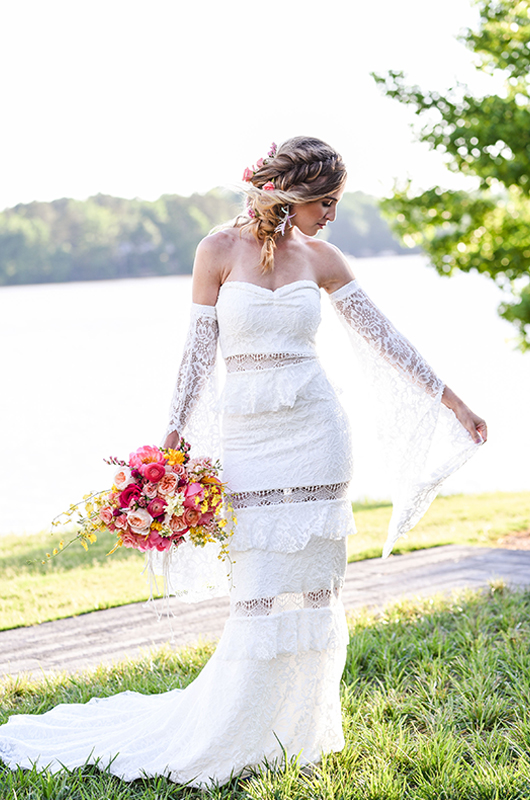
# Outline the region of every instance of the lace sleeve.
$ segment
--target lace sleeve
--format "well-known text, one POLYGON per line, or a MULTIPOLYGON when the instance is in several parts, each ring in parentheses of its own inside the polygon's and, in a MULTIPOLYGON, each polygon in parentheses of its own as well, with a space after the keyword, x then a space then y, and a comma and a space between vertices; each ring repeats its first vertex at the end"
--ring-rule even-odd
POLYGON ((444 384, 416 349, 392 324, 370 299, 356 281, 352 281, 331 295, 333 306, 347 329, 367 384, 371 390, 381 448, 390 471, 393 512, 383 556, 389 555, 397 539, 413 527, 421 518, 438 492, 444 480, 466 461, 478 448, 469 434, 458 421, 453 413, 441 403, 444 384))
MULTIPOLYGON (((192 424, 195 413, 200 406, 199 402, 208 389, 214 373, 217 352, 218 330, 216 307, 192 304, 190 324, 173 395, 170 411, 170 418, 166 435, 173 431, 177 431, 186 437, 192 424)), ((212 447, 215 442, 206 442, 206 447, 212 447)))
MULTIPOLYGON (((171 405, 169 423, 164 439, 171 431, 177 431, 191 444, 191 455, 195 457, 208 456, 215 462, 220 456, 220 432, 215 369, 218 337, 217 313, 215 307, 192 304, 189 328, 171 405)), ((219 559, 219 543, 209 543, 202 547, 196 547, 188 541, 163 553, 152 549, 147 555, 147 572, 156 583, 158 576, 162 577, 165 596, 174 595, 184 602, 191 603, 227 595, 229 588, 226 563, 219 559)))
POLYGON ((361 337, 372 351, 375 357, 381 357, 414 386, 434 397, 438 397, 444 388, 444 384, 436 375, 414 346, 395 328, 385 315, 381 312, 355 280, 331 295, 335 309, 347 327, 361 337))

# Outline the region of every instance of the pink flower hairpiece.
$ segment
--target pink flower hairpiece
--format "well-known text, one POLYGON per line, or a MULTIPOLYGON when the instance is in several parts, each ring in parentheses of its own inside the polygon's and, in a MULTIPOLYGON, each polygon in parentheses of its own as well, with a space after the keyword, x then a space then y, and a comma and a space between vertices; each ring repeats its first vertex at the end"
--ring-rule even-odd
POLYGON ((275 189, 274 183, 271 181, 270 181, 266 183, 262 188, 263 191, 274 191, 275 189))
POLYGON ((245 168, 242 179, 245 182, 250 182, 254 176, 257 171, 263 166, 267 164, 269 160, 275 157, 277 152, 277 145, 273 142, 268 152, 268 158, 261 158, 255 163, 257 164, 250 167, 245 168))

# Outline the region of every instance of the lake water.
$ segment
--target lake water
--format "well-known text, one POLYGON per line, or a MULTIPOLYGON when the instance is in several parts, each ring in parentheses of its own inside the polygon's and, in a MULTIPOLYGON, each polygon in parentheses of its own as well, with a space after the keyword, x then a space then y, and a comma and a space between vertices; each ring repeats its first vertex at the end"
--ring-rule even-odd
MULTIPOLYGON (((0 331, 2 346, 2 388, 0 394, 0 533, 37 531, 47 526, 53 517, 88 491, 109 486, 113 470, 101 460, 110 455, 125 457, 140 444, 159 443, 165 429, 169 401, 188 324, 191 280, 187 275, 161 278, 0 288, 0 331)), ((437 371, 470 406, 489 421, 490 442, 445 485, 448 492, 470 492, 530 489, 528 407, 530 392, 530 356, 514 351, 512 327, 495 315, 501 294, 491 281, 476 275, 458 275, 450 279, 439 277, 420 256, 356 260, 352 267, 367 291, 401 331, 409 337, 437 371)), ((349 343, 325 296, 319 346, 323 362, 333 382, 345 385, 344 403, 352 392, 360 393, 349 373, 349 343)), ((388 488, 368 440, 362 440, 366 427, 363 419, 356 436, 357 468, 354 486, 356 497, 386 497, 388 488)))

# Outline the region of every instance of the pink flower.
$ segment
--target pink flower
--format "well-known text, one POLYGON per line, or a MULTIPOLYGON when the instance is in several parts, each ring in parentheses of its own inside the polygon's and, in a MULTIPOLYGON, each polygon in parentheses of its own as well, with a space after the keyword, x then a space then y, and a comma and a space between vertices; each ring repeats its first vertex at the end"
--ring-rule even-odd
POLYGON ((162 516, 165 512, 165 510, 167 503, 163 500, 157 497, 151 500, 147 507, 148 513, 154 518, 162 516))
POLYGON ((146 543, 148 549, 156 549, 160 551, 168 550, 171 546, 172 542, 172 539, 167 537, 162 537, 157 531, 152 531, 149 536, 146 543))
POLYGON ((129 526, 134 533, 147 533, 153 519, 146 509, 141 509, 129 511, 127 514, 127 521, 129 526))
POLYGON ((176 474, 172 473, 167 473, 159 482, 157 486, 158 492, 159 495, 164 496, 174 495, 176 489, 178 485, 178 478, 176 474))
POLYGON ((187 527, 194 527, 198 525, 201 514, 199 510, 195 508, 186 508, 183 515, 183 519, 187 527))
POLYGON ((166 470, 180 477, 186 476, 186 468, 181 464, 176 464, 168 467, 166 467, 166 470))
POLYGON ((250 182, 253 177, 254 173, 251 169, 247 167, 244 171, 243 175, 242 180, 246 182, 250 182))
POLYGON ((130 548, 134 548, 139 550, 143 552, 147 549, 145 546, 145 536, 142 537, 128 530, 121 533, 120 531, 120 538, 123 546, 130 548))
POLYGON ((103 521, 105 525, 109 525, 113 519, 113 513, 111 508, 107 506, 104 507, 99 510, 99 518, 103 521))
POLYGON ((127 527, 127 517, 125 514, 121 514, 113 520, 116 527, 123 530, 127 527))
POLYGON ((271 159, 272 158, 276 156, 277 149, 277 146, 275 142, 272 142, 270 149, 268 153, 268 155, 271 159))
POLYGON ((256 162, 256 166, 258 170, 259 169, 263 166, 264 162, 264 160, 265 159, 261 158, 256 162))
POLYGON ((275 187, 271 180, 268 182, 261 188, 265 191, 274 191, 275 189, 275 187))
POLYGON ((143 488, 143 492, 145 496, 151 499, 157 496, 158 490, 158 485, 151 483, 146 483, 143 488))
POLYGON ((187 526, 184 520, 184 515, 181 516, 173 515, 169 521, 169 527, 174 533, 179 532, 187 532, 187 526))
POLYGON ((140 487, 136 484, 129 484, 124 490, 120 492, 119 497, 119 503, 121 508, 128 508, 132 502, 137 500, 141 492, 140 487))
POLYGON ((116 472, 114 478, 114 484, 116 485, 117 489, 121 491, 134 481, 133 477, 131 475, 131 470, 127 467, 120 467, 116 472))
POLYGON ((204 498, 204 490, 200 483, 190 483, 185 487, 184 492, 185 497, 184 504, 185 508, 195 508, 198 502, 202 501, 204 498))
POLYGON ((213 469, 212 463, 210 458, 206 457, 198 457, 190 460, 187 466, 189 471, 198 471, 205 470, 212 471, 213 469))
POLYGON ((138 448, 135 452, 130 454, 129 461, 129 467, 139 469, 143 464, 152 463, 158 463, 165 464, 166 458, 159 448, 148 445, 138 448))
POLYGON ((146 464, 142 464, 139 470, 143 477, 147 480, 152 483, 157 483, 165 474, 165 467, 160 463, 148 463, 146 464))

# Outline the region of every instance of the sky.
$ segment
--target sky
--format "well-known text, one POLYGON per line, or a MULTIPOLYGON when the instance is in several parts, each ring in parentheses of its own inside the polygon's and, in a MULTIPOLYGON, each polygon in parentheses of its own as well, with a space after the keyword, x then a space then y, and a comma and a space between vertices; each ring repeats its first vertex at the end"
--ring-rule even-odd
POLYGON ((478 93, 492 91, 492 79, 474 69, 472 54, 455 38, 465 26, 475 25, 479 15, 471 0, 327 0, 269 2, 218 0, 25 0, 0 3, 0 109, 0 209, 19 203, 67 196, 82 199, 100 192, 119 196, 155 199, 165 193, 189 194, 238 183, 244 168, 266 154, 271 142, 302 134, 320 137, 334 146, 343 156, 349 168, 348 190, 381 195, 389 192, 395 180, 410 178, 419 189, 438 183, 453 187, 463 180, 446 172, 442 157, 415 140, 412 111, 383 96, 369 73, 403 69, 413 83, 438 91, 461 80, 478 93))

